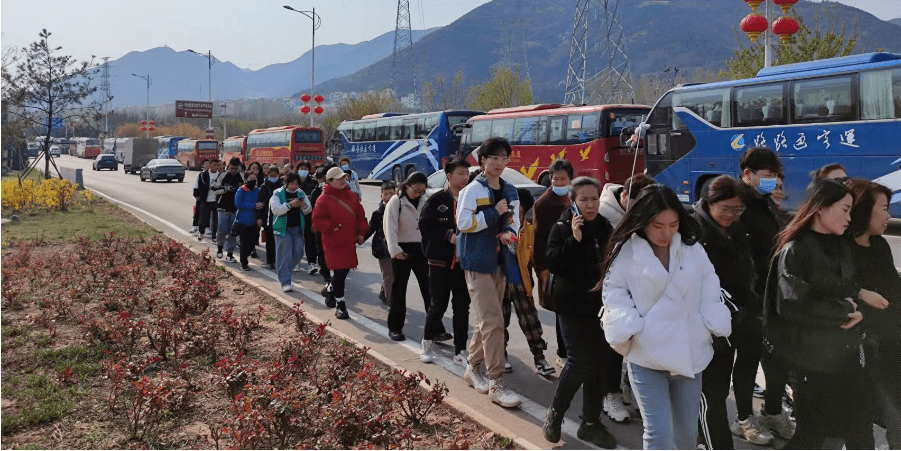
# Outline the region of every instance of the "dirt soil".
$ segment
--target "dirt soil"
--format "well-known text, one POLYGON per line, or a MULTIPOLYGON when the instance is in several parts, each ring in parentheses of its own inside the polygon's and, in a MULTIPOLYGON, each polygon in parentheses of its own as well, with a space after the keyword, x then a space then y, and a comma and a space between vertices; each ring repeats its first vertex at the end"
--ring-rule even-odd
MULTIPOLYGON (((123 339, 97 339, 111 336, 91 327, 90 319, 113 321, 120 310, 133 312, 134 317, 151 324, 160 310, 147 311, 122 304, 130 302, 127 296, 91 288, 90 297, 79 296, 78 290, 86 289, 75 280, 95 273, 75 265, 73 278, 58 275, 81 258, 91 258, 88 252, 93 245, 95 253, 132 251, 138 254, 140 247, 96 242, 68 244, 40 244, 28 247, 27 251, 14 244, 3 248, 2 355, 2 449, 100 449, 155 448, 199 449, 243 447, 240 442, 215 429, 240 416, 240 405, 226 391, 210 355, 185 346, 166 362, 153 362, 138 376, 158 377, 167 369, 189 384, 184 401, 162 410, 154 433, 132 434, 128 407, 112 401, 114 394, 109 365, 125 347, 123 339), (24 251, 31 255, 24 262, 14 256, 24 251), (167 365, 183 361, 181 369, 167 365)), ((204 313, 186 315, 207 324, 216 323, 229 308, 234 318, 258 318, 259 326, 251 329, 244 355, 245 361, 268 362, 279 360, 286 340, 300 336, 289 309, 211 263, 210 270, 217 291, 204 313)), ((418 424, 413 424, 404 439, 391 440, 393 446, 426 449, 515 449, 511 440, 496 435, 441 402, 418 424)), ((124 260, 138 266, 138 274, 144 274, 151 285, 141 287, 147 298, 163 298, 165 289, 176 282, 166 265, 147 263, 139 254, 124 260)), ((340 349, 354 349, 354 345, 327 334, 320 343, 324 361, 319 364, 325 369, 340 349)), ((136 336, 131 362, 156 355, 145 330, 136 336)), ((365 361, 384 382, 393 377, 393 371, 366 357, 365 361)), ((218 358, 233 355, 234 344, 225 339, 218 358)), ((131 215, 119 209, 107 209, 123 219, 135 221, 131 215)), ((247 442, 258 448, 268 448, 271 442, 247 442)), ((389 416, 399 421, 403 414, 396 409, 389 416)), ((357 443, 360 447, 374 446, 372 442, 357 443)), ((120 258, 114 266, 126 266, 120 258)))

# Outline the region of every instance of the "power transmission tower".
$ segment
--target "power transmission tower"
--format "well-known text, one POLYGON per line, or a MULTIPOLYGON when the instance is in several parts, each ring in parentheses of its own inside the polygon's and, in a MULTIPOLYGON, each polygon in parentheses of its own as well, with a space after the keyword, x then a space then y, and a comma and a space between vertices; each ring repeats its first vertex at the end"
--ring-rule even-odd
MULTIPOLYGON (((526 51, 526 41, 525 30, 531 27, 531 23, 527 23, 523 18, 521 0, 516 0, 512 10, 514 14, 512 20, 502 19, 500 24, 501 34, 498 40, 498 49, 496 52, 499 56, 498 62, 493 66, 501 68, 519 69, 520 75, 530 82, 529 63, 526 51)), ((531 90, 531 82, 529 85, 531 90)))
POLYGON ((631 75, 625 45, 624 29, 619 12, 619 0, 578 0, 576 8, 571 44, 571 52, 567 74, 564 103, 588 104, 619 103, 634 102, 634 89, 629 80, 631 75))
POLYGON ((416 87, 416 80, 410 12, 409 0, 398 0, 395 36, 394 43, 394 49, 392 57, 392 74, 390 87, 399 93, 401 83, 410 80, 412 87, 412 91, 414 98, 418 99, 416 87))
POLYGON ((104 116, 104 136, 108 136, 109 132, 108 125, 108 118, 110 110, 110 102, 112 98, 110 90, 110 68, 109 61, 110 57, 103 57, 104 62, 102 65, 101 79, 100 94, 101 111, 104 116))

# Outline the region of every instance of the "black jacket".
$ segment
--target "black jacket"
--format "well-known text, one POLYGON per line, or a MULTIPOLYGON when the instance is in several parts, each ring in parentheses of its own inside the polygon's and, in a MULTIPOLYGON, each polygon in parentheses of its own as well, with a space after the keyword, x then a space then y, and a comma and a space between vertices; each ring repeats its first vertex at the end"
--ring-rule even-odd
POLYGON ((455 200, 451 193, 446 189, 432 195, 426 202, 420 215, 419 227, 422 238, 422 245, 423 251, 431 266, 450 268, 455 256, 456 245, 451 243, 451 238, 459 232, 456 226, 454 206, 455 200))
POLYGON ((210 174, 208 170, 203 170, 198 176, 197 187, 193 189, 193 195, 195 198, 205 202, 210 188, 210 174))
POLYGON ((260 186, 260 190, 258 196, 258 202, 262 202, 265 206, 261 209, 257 209, 257 219, 262 219, 266 227, 272 227, 272 220, 269 208, 269 202, 274 191, 283 186, 281 178, 274 183, 268 180, 268 177, 265 182, 260 186))
POLYGON ((790 363, 803 374, 807 372, 834 374, 847 370, 848 361, 859 355, 862 342, 863 322, 848 331, 841 328, 854 308, 848 298, 856 299, 860 288, 855 280, 850 240, 842 236, 820 234, 805 229, 777 254, 770 267, 764 301, 764 325, 769 352, 790 363))
POLYGON ((318 188, 318 181, 314 180, 312 176, 307 176, 299 185, 299 189, 303 191, 305 195, 309 197, 312 193, 314 189, 318 188))
POLYGON ((244 183, 242 175, 239 173, 234 173, 226 172, 222 179, 221 185, 222 187, 221 192, 218 198, 217 208, 222 211, 227 212, 236 212, 236 207, 234 202, 234 198, 237 191, 244 183))
POLYGON ((870 236, 870 247, 861 247, 855 241, 851 243, 855 274, 855 280, 859 282, 862 288, 879 293, 890 303, 887 309, 879 310, 863 302, 858 302, 858 308, 863 313, 865 320, 861 325, 865 326, 866 330, 873 333, 880 342, 898 343, 901 339, 901 278, 895 268, 890 246, 886 239, 881 236, 870 236))
POLYGON ((563 294, 556 300, 557 305, 556 312, 562 315, 584 315, 597 316, 602 304, 600 291, 592 291, 601 279, 601 264, 606 247, 613 231, 609 222, 601 215, 591 222, 585 222, 582 227, 583 240, 578 241, 572 236, 572 210, 565 210, 551 231, 547 245, 546 260, 549 270, 557 279, 556 283, 561 284, 558 292, 563 294))
POLYGON ((741 223, 746 227, 750 235, 752 246, 752 257, 754 262, 757 279, 755 283, 755 291, 762 296, 765 288, 769 268, 775 249, 777 236, 784 224, 777 207, 769 195, 761 195, 755 188, 742 184, 740 194, 745 210, 740 218, 741 223))
POLYGON ((369 226, 364 241, 373 236, 372 249, 372 254, 376 259, 391 258, 383 228, 383 220, 386 204, 384 201, 380 201, 377 210, 373 212, 369 221, 369 226))

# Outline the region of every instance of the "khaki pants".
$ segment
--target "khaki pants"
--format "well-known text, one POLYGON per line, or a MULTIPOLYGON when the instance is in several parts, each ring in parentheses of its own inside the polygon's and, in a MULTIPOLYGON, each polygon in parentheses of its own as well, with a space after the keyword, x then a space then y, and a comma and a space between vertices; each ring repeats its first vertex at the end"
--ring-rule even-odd
POLYGON ((468 346, 469 356, 469 362, 474 365, 479 364, 484 361, 486 365, 486 371, 489 378, 496 379, 502 375, 504 367, 504 320, 502 308, 502 301, 506 284, 506 278, 502 268, 498 267, 495 274, 488 274, 465 271, 465 276, 469 293, 472 301, 472 309, 475 316, 474 329, 468 346))

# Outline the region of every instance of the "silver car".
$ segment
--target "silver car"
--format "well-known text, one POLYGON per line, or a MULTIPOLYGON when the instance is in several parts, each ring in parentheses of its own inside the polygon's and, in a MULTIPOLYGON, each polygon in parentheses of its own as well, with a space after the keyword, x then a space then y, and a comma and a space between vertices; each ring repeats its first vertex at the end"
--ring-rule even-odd
MULTIPOLYGON (((548 188, 536 183, 521 173, 511 168, 505 168, 501 176, 505 181, 513 185, 518 189, 522 188, 528 190, 532 195, 536 199, 542 195, 548 188)), ((447 184, 447 179, 444 170, 438 170, 428 177, 427 186, 427 193, 431 195, 445 188, 447 184)), ((469 167, 470 174, 481 172, 480 167, 469 167)))
POLYGON ((179 182, 183 182, 185 175, 185 168, 178 160, 172 159, 153 159, 140 169, 140 179, 142 182, 149 179, 152 182, 164 179, 168 181, 176 180, 179 182))

